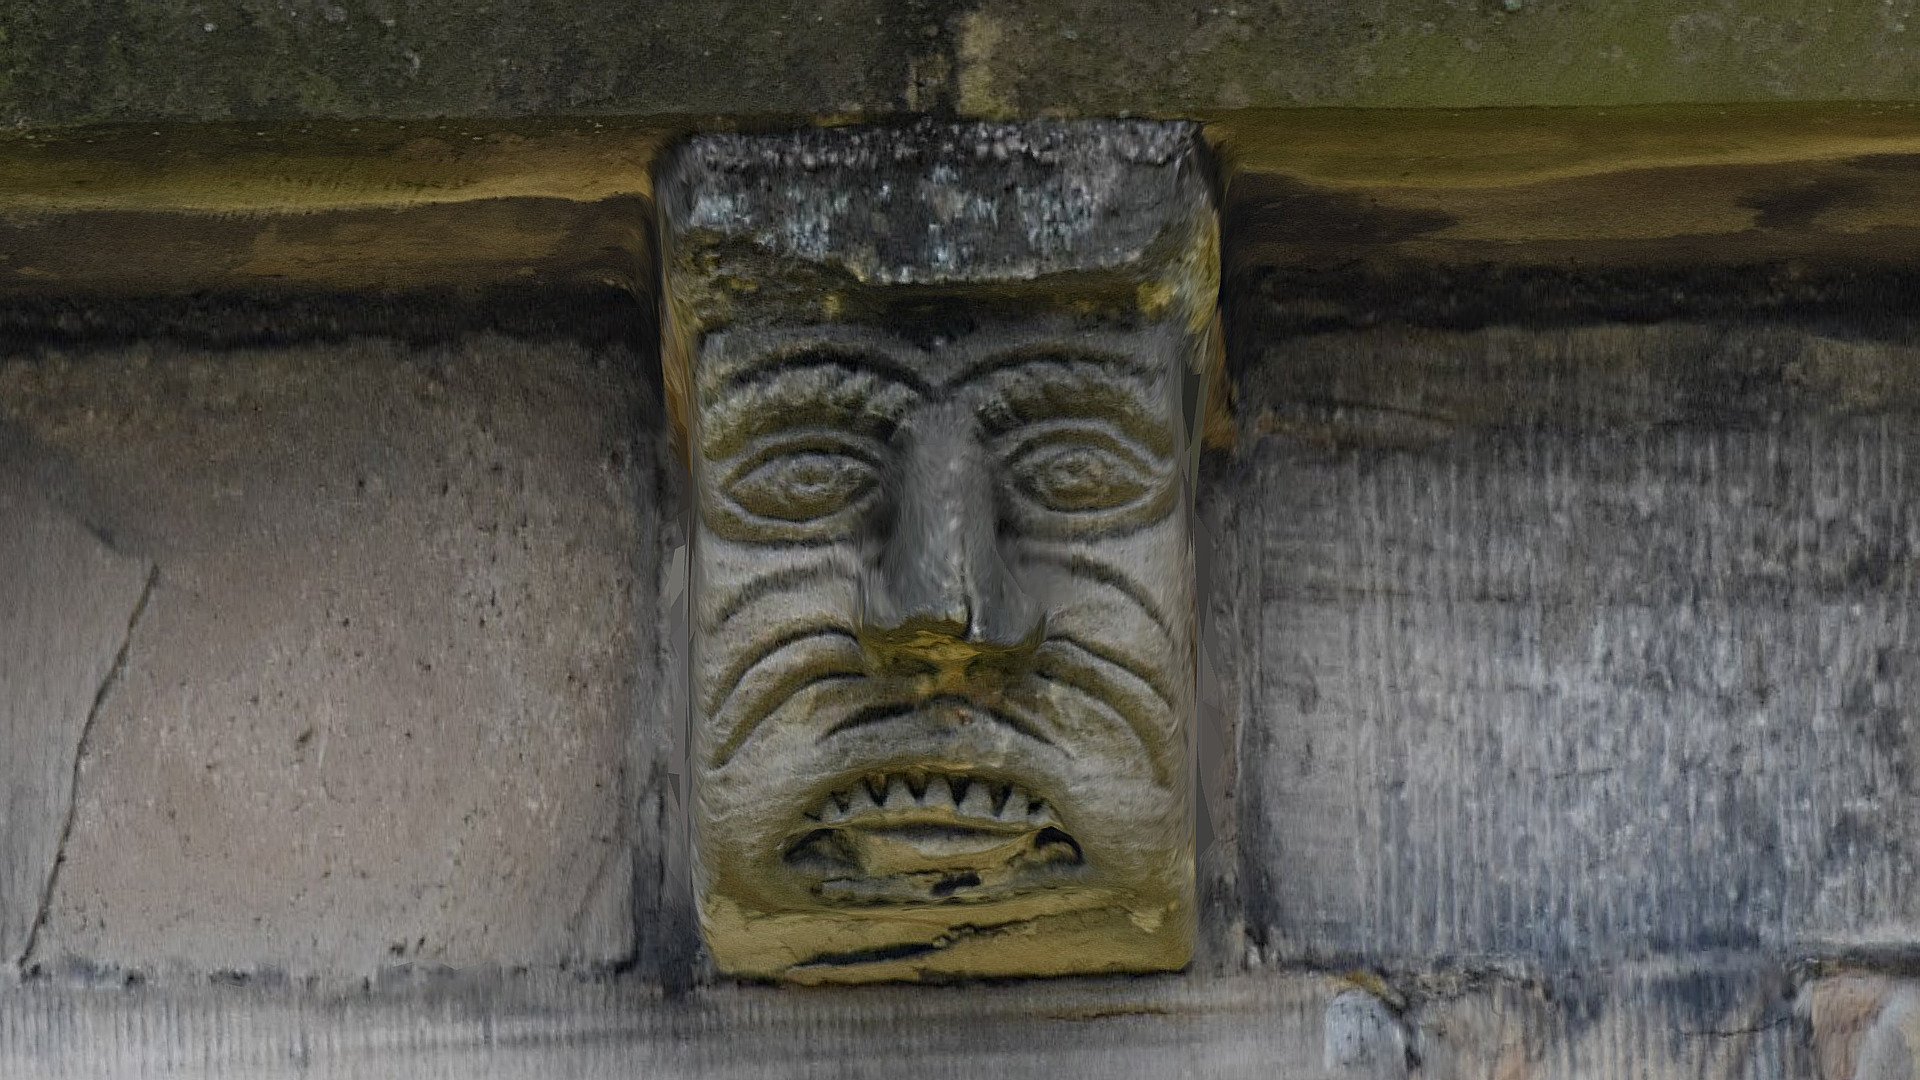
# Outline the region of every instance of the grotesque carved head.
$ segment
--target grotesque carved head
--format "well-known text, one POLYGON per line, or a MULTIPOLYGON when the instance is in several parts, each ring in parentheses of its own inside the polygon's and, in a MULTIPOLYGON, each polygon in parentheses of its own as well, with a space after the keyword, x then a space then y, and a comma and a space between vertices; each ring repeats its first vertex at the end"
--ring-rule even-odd
MULTIPOLYGON (((944 289, 933 302, 911 288, 853 284, 832 319, 789 301, 753 315, 754 287, 722 318, 697 318, 681 387, 696 497, 692 603, 697 845, 703 920, 714 955, 728 971, 819 980, 1181 967, 1191 946, 1192 851, 1187 739, 1193 698, 1193 574, 1187 466, 1194 393, 1195 321, 1189 311, 1092 304, 1046 295, 1010 309, 1003 294, 944 289)), ((1167 184, 1167 233, 1193 228, 1190 188, 1167 184)), ((942 164, 936 151, 907 166, 919 181, 942 164)))

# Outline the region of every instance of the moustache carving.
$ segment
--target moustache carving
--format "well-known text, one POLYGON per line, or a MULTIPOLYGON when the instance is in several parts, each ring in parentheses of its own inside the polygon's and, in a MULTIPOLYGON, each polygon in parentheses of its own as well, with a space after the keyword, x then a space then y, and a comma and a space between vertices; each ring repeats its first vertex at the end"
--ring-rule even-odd
POLYGON ((840 625, 815 621, 782 628, 755 645, 720 674, 718 692, 707 708, 727 733, 710 754, 713 767, 724 767, 760 728, 804 694, 815 690, 812 713, 841 717, 821 727, 819 739, 898 718, 943 700, 964 706, 1045 746, 1061 746, 1071 754, 1073 741, 1054 698, 1043 689, 1056 685, 1095 705, 1131 734, 1137 750, 1153 761, 1156 783, 1169 783, 1168 766, 1157 747, 1177 707, 1162 671, 1115 646, 1091 641, 1078 634, 1054 633, 1019 651, 970 648, 959 642, 950 651, 904 653, 884 639, 878 648, 872 639, 840 625))

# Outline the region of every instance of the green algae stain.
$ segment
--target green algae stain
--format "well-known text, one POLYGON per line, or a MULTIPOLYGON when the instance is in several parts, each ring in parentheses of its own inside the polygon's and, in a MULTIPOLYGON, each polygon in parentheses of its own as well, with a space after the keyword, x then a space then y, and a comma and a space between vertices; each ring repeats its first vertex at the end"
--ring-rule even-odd
POLYGON ((1212 0, 1203 7, 1124 2, 985 0, 977 16, 996 27, 997 48, 980 72, 962 72, 1021 111, 1172 113, 1254 107, 1337 106, 1397 107, 1602 106, 1657 103, 1920 98, 1920 66, 1911 63, 1914 0, 1816 7, 1789 0, 1730 0, 1712 5, 1631 2, 1596 4, 1562 0, 1473 0, 1418 0, 1390 5, 1354 0, 1309 4, 1286 0, 1212 0))

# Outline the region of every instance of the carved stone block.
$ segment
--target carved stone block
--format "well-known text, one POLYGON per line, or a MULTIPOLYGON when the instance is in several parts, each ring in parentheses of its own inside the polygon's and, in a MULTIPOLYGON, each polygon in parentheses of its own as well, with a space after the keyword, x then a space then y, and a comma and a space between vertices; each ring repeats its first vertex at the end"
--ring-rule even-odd
POLYGON ((666 376, 696 486, 691 611, 697 888, 706 942, 724 972, 810 981, 1179 969, 1189 960, 1194 922, 1189 737, 1194 690, 1192 463, 1214 341, 1217 241, 1208 180, 1191 126, 1138 122, 926 124, 909 127, 698 137, 680 149, 659 191, 666 258, 666 376))

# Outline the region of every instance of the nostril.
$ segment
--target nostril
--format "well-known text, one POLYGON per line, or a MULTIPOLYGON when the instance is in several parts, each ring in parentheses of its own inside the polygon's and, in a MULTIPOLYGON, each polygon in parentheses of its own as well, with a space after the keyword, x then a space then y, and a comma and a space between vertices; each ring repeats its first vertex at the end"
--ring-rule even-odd
POLYGON ((1035 835, 1033 846, 1035 853, 1044 857, 1074 864, 1084 863, 1084 854, 1078 842, 1069 834, 1057 827, 1049 826, 1035 835))

